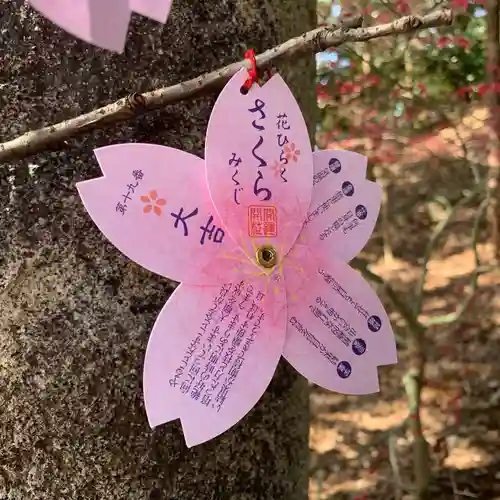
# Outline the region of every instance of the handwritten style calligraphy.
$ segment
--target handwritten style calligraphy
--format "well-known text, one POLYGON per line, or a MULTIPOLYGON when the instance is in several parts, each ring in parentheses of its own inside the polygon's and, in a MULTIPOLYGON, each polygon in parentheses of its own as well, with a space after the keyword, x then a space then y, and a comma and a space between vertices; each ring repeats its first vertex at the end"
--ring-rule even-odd
MULTIPOLYGON (((281 150, 279 160, 282 165, 288 165, 289 161, 288 156, 284 148, 288 143, 289 145, 289 140, 286 134, 278 132, 276 137, 278 146, 281 150)), ((277 115, 277 130, 290 130, 290 127, 286 113, 282 113, 277 115)), ((280 176, 283 182, 288 182, 285 176, 287 169, 283 166, 280 170, 280 176)))
MULTIPOLYGON (((207 239, 218 244, 222 243, 226 232, 222 228, 216 227, 213 223, 214 217, 210 214, 208 220, 205 225, 200 226, 202 233, 200 239, 200 244, 204 245, 207 239)), ((196 208, 188 214, 184 214, 185 210, 182 206, 178 213, 172 212, 171 215, 175 220, 173 228, 178 229, 180 224, 182 224, 183 233, 185 237, 189 236, 188 220, 198 215, 199 210, 196 208)))
POLYGON ((279 130, 283 129, 284 130, 290 130, 290 126, 288 122, 288 118, 286 114, 284 112, 283 114, 279 114, 277 117, 277 129, 279 130))
MULTIPOLYGON (((257 111, 260 115, 259 121, 265 119, 266 115, 263 109, 266 105, 263 101, 259 99, 255 99, 254 103, 255 107, 251 108, 247 109, 252 113, 257 113, 257 111)), ((262 125, 258 125, 254 119, 252 122, 252 126, 256 129, 260 131, 266 130, 264 129, 266 128, 262 125)))
MULTIPOLYGON (((257 177, 255 181, 253 190, 255 195, 262 201, 269 201, 272 197, 272 193, 270 189, 266 187, 260 187, 259 185, 263 180, 265 183, 264 175, 260 169, 263 167, 267 167, 267 163, 265 159, 260 156, 257 152, 260 147, 264 144, 264 137, 260 134, 251 152, 253 157, 258 162, 256 166, 258 167, 257 177)), ((257 113, 259 114, 259 118, 253 120, 252 123, 253 128, 261 132, 265 130, 265 126, 256 122, 261 122, 266 119, 266 114, 264 110, 266 103, 260 99, 255 99, 253 108, 249 108, 248 111, 253 114, 257 113)))
POLYGON ((218 243, 222 243, 225 234, 223 229, 219 228, 212 224, 214 216, 210 215, 209 219, 205 226, 199 226, 203 233, 200 240, 200 244, 204 245, 206 237, 208 233, 208 239, 211 240, 213 236, 213 242, 218 243), (213 233, 215 229, 215 234, 213 233))
POLYGON ((237 168, 242 161, 241 157, 237 157, 236 153, 232 153, 232 157, 228 162, 230 166, 233 166, 233 163, 237 164, 235 166, 237 168))
POLYGON ((261 147, 264 142, 263 138, 264 137, 260 136, 258 141, 256 144, 252 149, 252 155, 255 159, 259 161, 258 169, 262 167, 267 166, 267 162, 256 153, 257 149, 261 147))
POLYGON ((115 211, 123 216, 126 212, 128 208, 127 201, 132 201, 132 196, 135 192, 135 190, 139 185, 139 181, 143 179, 144 175, 142 170, 132 170, 132 176, 135 181, 135 184, 130 183, 126 185, 127 193, 120 196, 124 199, 116 204, 115 211))
POLYGON ((173 212, 172 211, 171 216, 175 218, 174 227, 176 230, 178 227, 180 221, 183 224, 184 236, 188 236, 188 227, 186 221, 190 218, 196 216, 198 213, 198 208, 195 208, 190 214, 186 215, 183 217, 182 215, 184 211, 184 207, 183 209, 182 206, 178 214, 177 214, 173 212))
POLYGON ((231 178, 235 186, 234 190, 233 199, 236 205, 240 205, 238 198, 238 193, 244 189, 240 187, 240 183, 237 179, 239 172, 238 168, 237 168, 242 161, 241 157, 237 157, 236 153, 232 152, 232 158, 229 159, 228 163, 231 168, 235 163, 234 168, 236 169, 231 178))
POLYGON ((259 188, 259 182, 264 179, 263 175, 261 171, 258 171, 258 175, 257 178, 254 183, 254 194, 257 196, 263 194, 264 198, 261 198, 261 201, 269 201, 272 197, 272 193, 268 188, 264 188, 264 187, 259 188))

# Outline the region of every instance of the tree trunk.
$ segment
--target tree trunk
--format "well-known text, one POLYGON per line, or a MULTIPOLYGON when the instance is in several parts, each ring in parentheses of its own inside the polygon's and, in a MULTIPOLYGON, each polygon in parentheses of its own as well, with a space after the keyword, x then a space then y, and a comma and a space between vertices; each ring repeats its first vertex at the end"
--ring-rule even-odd
POLYGON ((489 188, 490 196, 489 217, 495 254, 495 258, 500 261, 500 95, 493 84, 498 83, 500 76, 500 4, 499 0, 488 0, 487 7, 487 70, 492 87, 488 93, 490 112, 490 135, 488 160, 489 172, 489 188))
MULTIPOLYGON (((101 174, 91 150, 102 145, 133 141, 165 144, 203 156, 205 129, 216 95, 187 102, 61 146, 61 152, 49 152, 0 168, 0 285, 3 289, 0 328, 0 497, 15 500, 105 499, 246 500, 303 500, 307 497, 308 402, 306 381, 282 361, 268 391, 254 410, 228 432, 206 444, 187 450, 178 421, 150 431, 143 404, 141 376, 147 339, 158 314, 175 285, 138 267, 107 242, 84 210, 74 184, 101 174)), ((134 16, 124 56, 104 52, 70 37, 24 6, 22 0, 0 0, 0 135, 4 141, 28 130, 68 118, 131 93, 180 82, 242 58, 246 47, 261 51, 313 27, 316 13, 314 0, 176 0, 166 26, 134 16)), ((280 73, 295 91, 313 133, 315 127, 314 60, 312 56, 280 65, 280 73)))

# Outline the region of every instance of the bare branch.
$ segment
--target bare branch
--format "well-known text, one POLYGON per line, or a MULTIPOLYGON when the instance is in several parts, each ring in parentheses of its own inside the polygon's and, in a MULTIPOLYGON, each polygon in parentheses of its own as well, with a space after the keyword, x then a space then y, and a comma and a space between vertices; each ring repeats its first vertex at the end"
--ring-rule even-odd
MULTIPOLYGON (((0 164, 15 159, 19 159, 51 148, 57 149, 68 140, 94 130, 107 128, 111 125, 128 120, 140 114, 174 104, 180 101, 199 96, 209 91, 221 88, 237 71, 244 67, 249 68, 249 62, 243 60, 190 80, 168 87, 158 89, 142 94, 135 94, 77 117, 24 134, 14 139, 0 144, 0 164)), ((427 28, 453 24, 452 10, 446 9, 423 16, 407 16, 390 23, 364 28, 350 28, 348 24, 336 28, 326 27, 318 28, 283 43, 257 56, 257 67, 268 67, 272 61, 280 57, 293 57, 313 51, 321 51, 351 42, 365 42, 372 39, 404 33, 408 33, 427 28)))
POLYGON ((413 365, 403 378, 403 382, 408 402, 410 413, 409 426, 413 441, 414 466, 413 467, 418 498, 426 498, 430 481, 431 472, 430 467, 429 445, 423 433, 420 410, 421 410, 421 398, 422 390, 425 378, 424 372, 426 363, 425 354, 424 338, 423 337, 414 341, 410 363, 413 365))
POLYGON ((476 188, 458 201, 449 211, 446 217, 436 225, 429 241, 427 245, 422 264, 422 268, 420 278, 415 296, 414 313, 416 317, 420 316, 422 309, 424 295, 424 291, 428 270, 428 266, 432 253, 435 249, 439 239, 452 221, 459 209, 468 203, 481 192, 481 188, 476 188))
POLYGON ((482 201, 477 210, 474 220, 474 224, 471 239, 471 244, 474 255, 475 266, 470 278, 469 285, 470 289, 468 294, 454 313, 446 314, 448 315, 434 317, 425 322, 425 326, 449 324, 460 320, 461 318, 467 310, 473 299, 477 290, 479 276, 484 273, 496 269, 496 266, 482 268, 478 247, 479 228, 481 219, 484 214, 485 213, 489 203, 489 198, 487 197, 482 201))
POLYGON ((397 453, 397 436, 393 434, 390 434, 388 440, 389 460, 393 474, 394 484, 395 491, 394 492, 395 500, 402 500, 403 496, 403 487, 401 477, 401 475, 397 453))

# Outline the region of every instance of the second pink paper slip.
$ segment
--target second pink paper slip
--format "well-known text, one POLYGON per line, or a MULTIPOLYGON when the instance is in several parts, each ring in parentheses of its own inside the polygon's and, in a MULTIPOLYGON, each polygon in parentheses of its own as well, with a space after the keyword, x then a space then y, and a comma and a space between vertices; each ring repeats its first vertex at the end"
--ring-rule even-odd
POLYGON ((48 19, 72 35, 96 46, 118 52, 123 52, 126 41, 132 10, 164 24, 171 8, 172 0, 29 0, 30 4, 48 19))
POLYGON ((86 208, 102 232, 125 255, 151 271, 182 282, 157 317, 147 348, 144 367, 144 396, 149 423, 154 426, 180 418, 188 447, 218 436, 245 416, 266 390, 282 354, 300 373, 323 387, 347 394, 365 394, 378 391, 378 366, 397 362, 396 348, 389 320, 373 289, 346 263, 363 247, 372 232, 379 211, 380 188, 366 179, 366 158, 343 150, 312 152, 305 122, 290 89, 278 74, 261 87, 254 84, 246 95, 239 92, 248 74, 242 69, 225 86, 214 107, 207 131, 205 160, 172 148, 146 144, 120 144, 95 150, 104 176, 77 185, 86 208))

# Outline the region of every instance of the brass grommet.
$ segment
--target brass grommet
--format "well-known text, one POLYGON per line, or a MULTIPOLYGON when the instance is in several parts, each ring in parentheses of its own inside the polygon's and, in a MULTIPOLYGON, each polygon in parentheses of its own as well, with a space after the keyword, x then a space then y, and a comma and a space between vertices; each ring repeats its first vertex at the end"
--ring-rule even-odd
POLYGON ((278 256, 275 248, 269 245, 264 245, 257 249, 256 254, 256 260, 259 265, 263 267, 268 269, 273 267, 277 264, 277 260, 278 256))

